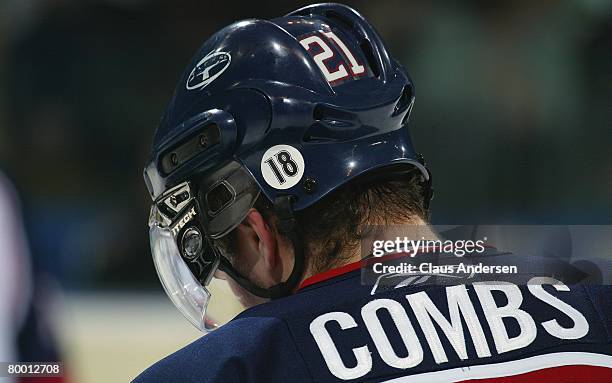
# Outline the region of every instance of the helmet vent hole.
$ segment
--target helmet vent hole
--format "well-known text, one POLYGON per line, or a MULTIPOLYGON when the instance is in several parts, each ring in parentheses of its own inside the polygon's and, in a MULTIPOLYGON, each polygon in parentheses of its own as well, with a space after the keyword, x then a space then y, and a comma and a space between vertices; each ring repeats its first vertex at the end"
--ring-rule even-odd
POLYGON ((317 121, 324 121, 332 123, 351 123, 356 120, 356 116, 350 112, 332 107, 324 104, 319 104, 314 107, 313 113, 313 119, 317 121))
POLYGON ((303 137, 303 142, 344 141, 354 138, 355 130, 360 124, 358 116, 348 111, 339 109, 323 104, 318 104, 313 111, 313 119, 315 123, 307 129, 303 137))
POLYGON ((396 116, 405 113, 404 117, 402 119, 402 125, 406 123, 409 117, 414 98, 412 88, 410 85, 406 85, 403 89, 402 94, 396 104, 394 109, 393 116, 396 116))
POLYGON ((218 214, 233 202, 235 198, 235 193, 231 187, 226 182, 222 181, 222 182, 215 185, 207 192, 205 197, 209 215, 211 216, 215 216, 218 214))
POLYGON ((380 68, 377 61, 373 50, 371 45, 369 41, 364 39, 360 44, 361 50, 362 50, 371 69, 374 76, 379 78, 380 74, 380 68))
POLYGON ((321 121, 321 120, 325 119, 325 114, 322 105, 318 105, 314 108, 313 113, 313 119, 317 121, 321 121))
POLYGON ((354 29, 354 25, 352 21, 352 20, 337 12, 332 10, 328 10, 323 14, 329 19, 331 19, 335 21, 339 24, 344 28, 350 31, 354 29))

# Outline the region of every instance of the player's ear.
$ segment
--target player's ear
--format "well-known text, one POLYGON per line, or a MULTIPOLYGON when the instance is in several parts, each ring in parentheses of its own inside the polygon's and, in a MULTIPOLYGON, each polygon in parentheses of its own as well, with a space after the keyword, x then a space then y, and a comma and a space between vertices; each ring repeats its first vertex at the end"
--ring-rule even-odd
POLYGON ((249 272, 258 275, 253 275, 254 279, 267 284, 271 286, 279 282, 283 273, 278 246, 278 234, 274 226, 270 222, 266 221, 262 214, 255 208, 251 208, 243 221, 237 229, 239 234, 239 246, 241 259, 249 268, 249 272))
MULTIPOLYGON (((275 251, 276 245, 276 238, 274 230, 264 218, 262 214, 256 208, 251 208, 247 214, 243 222, 244 225, 248 226, 249 230, 249 240, 253 242, 251 245, 252 249, 256 250, 259 255, 266 258, 270 258, 271 253, 275 251)), ((266 262, 273 262, 273 259, 266 259, 266 262)))

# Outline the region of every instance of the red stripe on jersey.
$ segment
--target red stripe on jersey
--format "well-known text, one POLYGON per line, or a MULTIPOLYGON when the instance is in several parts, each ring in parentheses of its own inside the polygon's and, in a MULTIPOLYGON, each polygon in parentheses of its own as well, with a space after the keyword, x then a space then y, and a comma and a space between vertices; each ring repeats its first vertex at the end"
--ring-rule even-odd
POLYGON ((296 291, 302 289, 306 287, 338 276, 358 269, 362 266, 362 261, 357 261, 337 268, 331 269, 325 272, 317 274, 308 278, 304 280, 296 290, 296 291))
POLYGON ((612 369, 606 367, 582 365, 565 366, 553 367, 521 374, 503 377, 488 378, 480 379, 472 379, 459 381, 456 383, 544 383, 548 382, 561 383, 582 383, 586 382, 593 383, 607 383, 612 382, 612 369))
POLYGON ((369 258, 344 265, 315 275, 305 279, 296 290, 297 291, 306 287, 350 272, 358 269, 363 266, 368 266, 378 262, 382 262, 406 256, 413 256, 423 252, 418 251, 412 255, 408 255, 405 253, 395 253, 389 254, 379 257, 369 258))

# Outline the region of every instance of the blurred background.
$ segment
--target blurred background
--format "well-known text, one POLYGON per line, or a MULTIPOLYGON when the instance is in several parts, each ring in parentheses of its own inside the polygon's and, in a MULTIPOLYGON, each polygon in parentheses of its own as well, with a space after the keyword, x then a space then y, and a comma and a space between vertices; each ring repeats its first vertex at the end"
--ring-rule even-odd
MULTIPOLYGON (((0 170, 5 176, 0 186, 0 258, 15 268, 3 267, 0 284, 9 286, 0 321, 0 341, 11 344, 0 358, 19 360, 64 360, 69 382, 127 381, 157 360, 199 336, 167 300, 158 281, 149 253, 147 219, 150 201, 141 175, 156 124, 187 62, 203 41, 219 28, 242 18, 274 18, 308 3, 288 1, 34 0, 0 0, 0 170)), ((407 67, 416 85, 416 102, 410 125, 416 147, 423 152, 433 172, 436 193, 431 214, 434 224, 484 223, 612 224, 612 2, 605 0, 482 1, 478 0, 452 2, 413 0, 408 1, 349 1, 378 28, 393 55, 407 67)))

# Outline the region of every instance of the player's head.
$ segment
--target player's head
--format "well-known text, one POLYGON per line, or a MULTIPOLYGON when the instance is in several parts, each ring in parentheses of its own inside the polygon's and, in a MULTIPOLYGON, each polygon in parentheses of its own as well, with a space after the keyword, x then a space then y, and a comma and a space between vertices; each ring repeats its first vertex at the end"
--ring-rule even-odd
POLYGON ((333 229, 351 227, 351 220, 367 216, 374 198, 389 203, 383 195, 387 193, 416 215, 425 215, 431 194, 429 173, 413 148, 406 125, 414 100, 413 84, 404 69, 390 57, 378 35, 369 23, 351 8, 336 4, 321 4, 306 7, 274 20, 247 20, 230 25, 213 35, 198 51, 183 75, 155 134, 151 159, 145 169, 145 181, 154 202, 150 219, 151 246, 157 270, 166 291, 177 307, 199 328, 206 330, 204 315, 210 296, 205 288, 216 271, 222 272, 243 289, 258 297, 275 298, 290 294, 302 277, 304 268, 315 265, 314 258, 329 251, 334 242, 325 242, 325 236, 343 238, 333 229), (283 258, 267 260, 277 265, 265 265, 266 259, 256 258, 268 252, 283 258), (254 273, 260 267, 268 267, 270 272, 254 273), (320 244, 324 249, 320 255, 313 244, 320 244), (303 246, 305 235, 310 245, 303 246))

